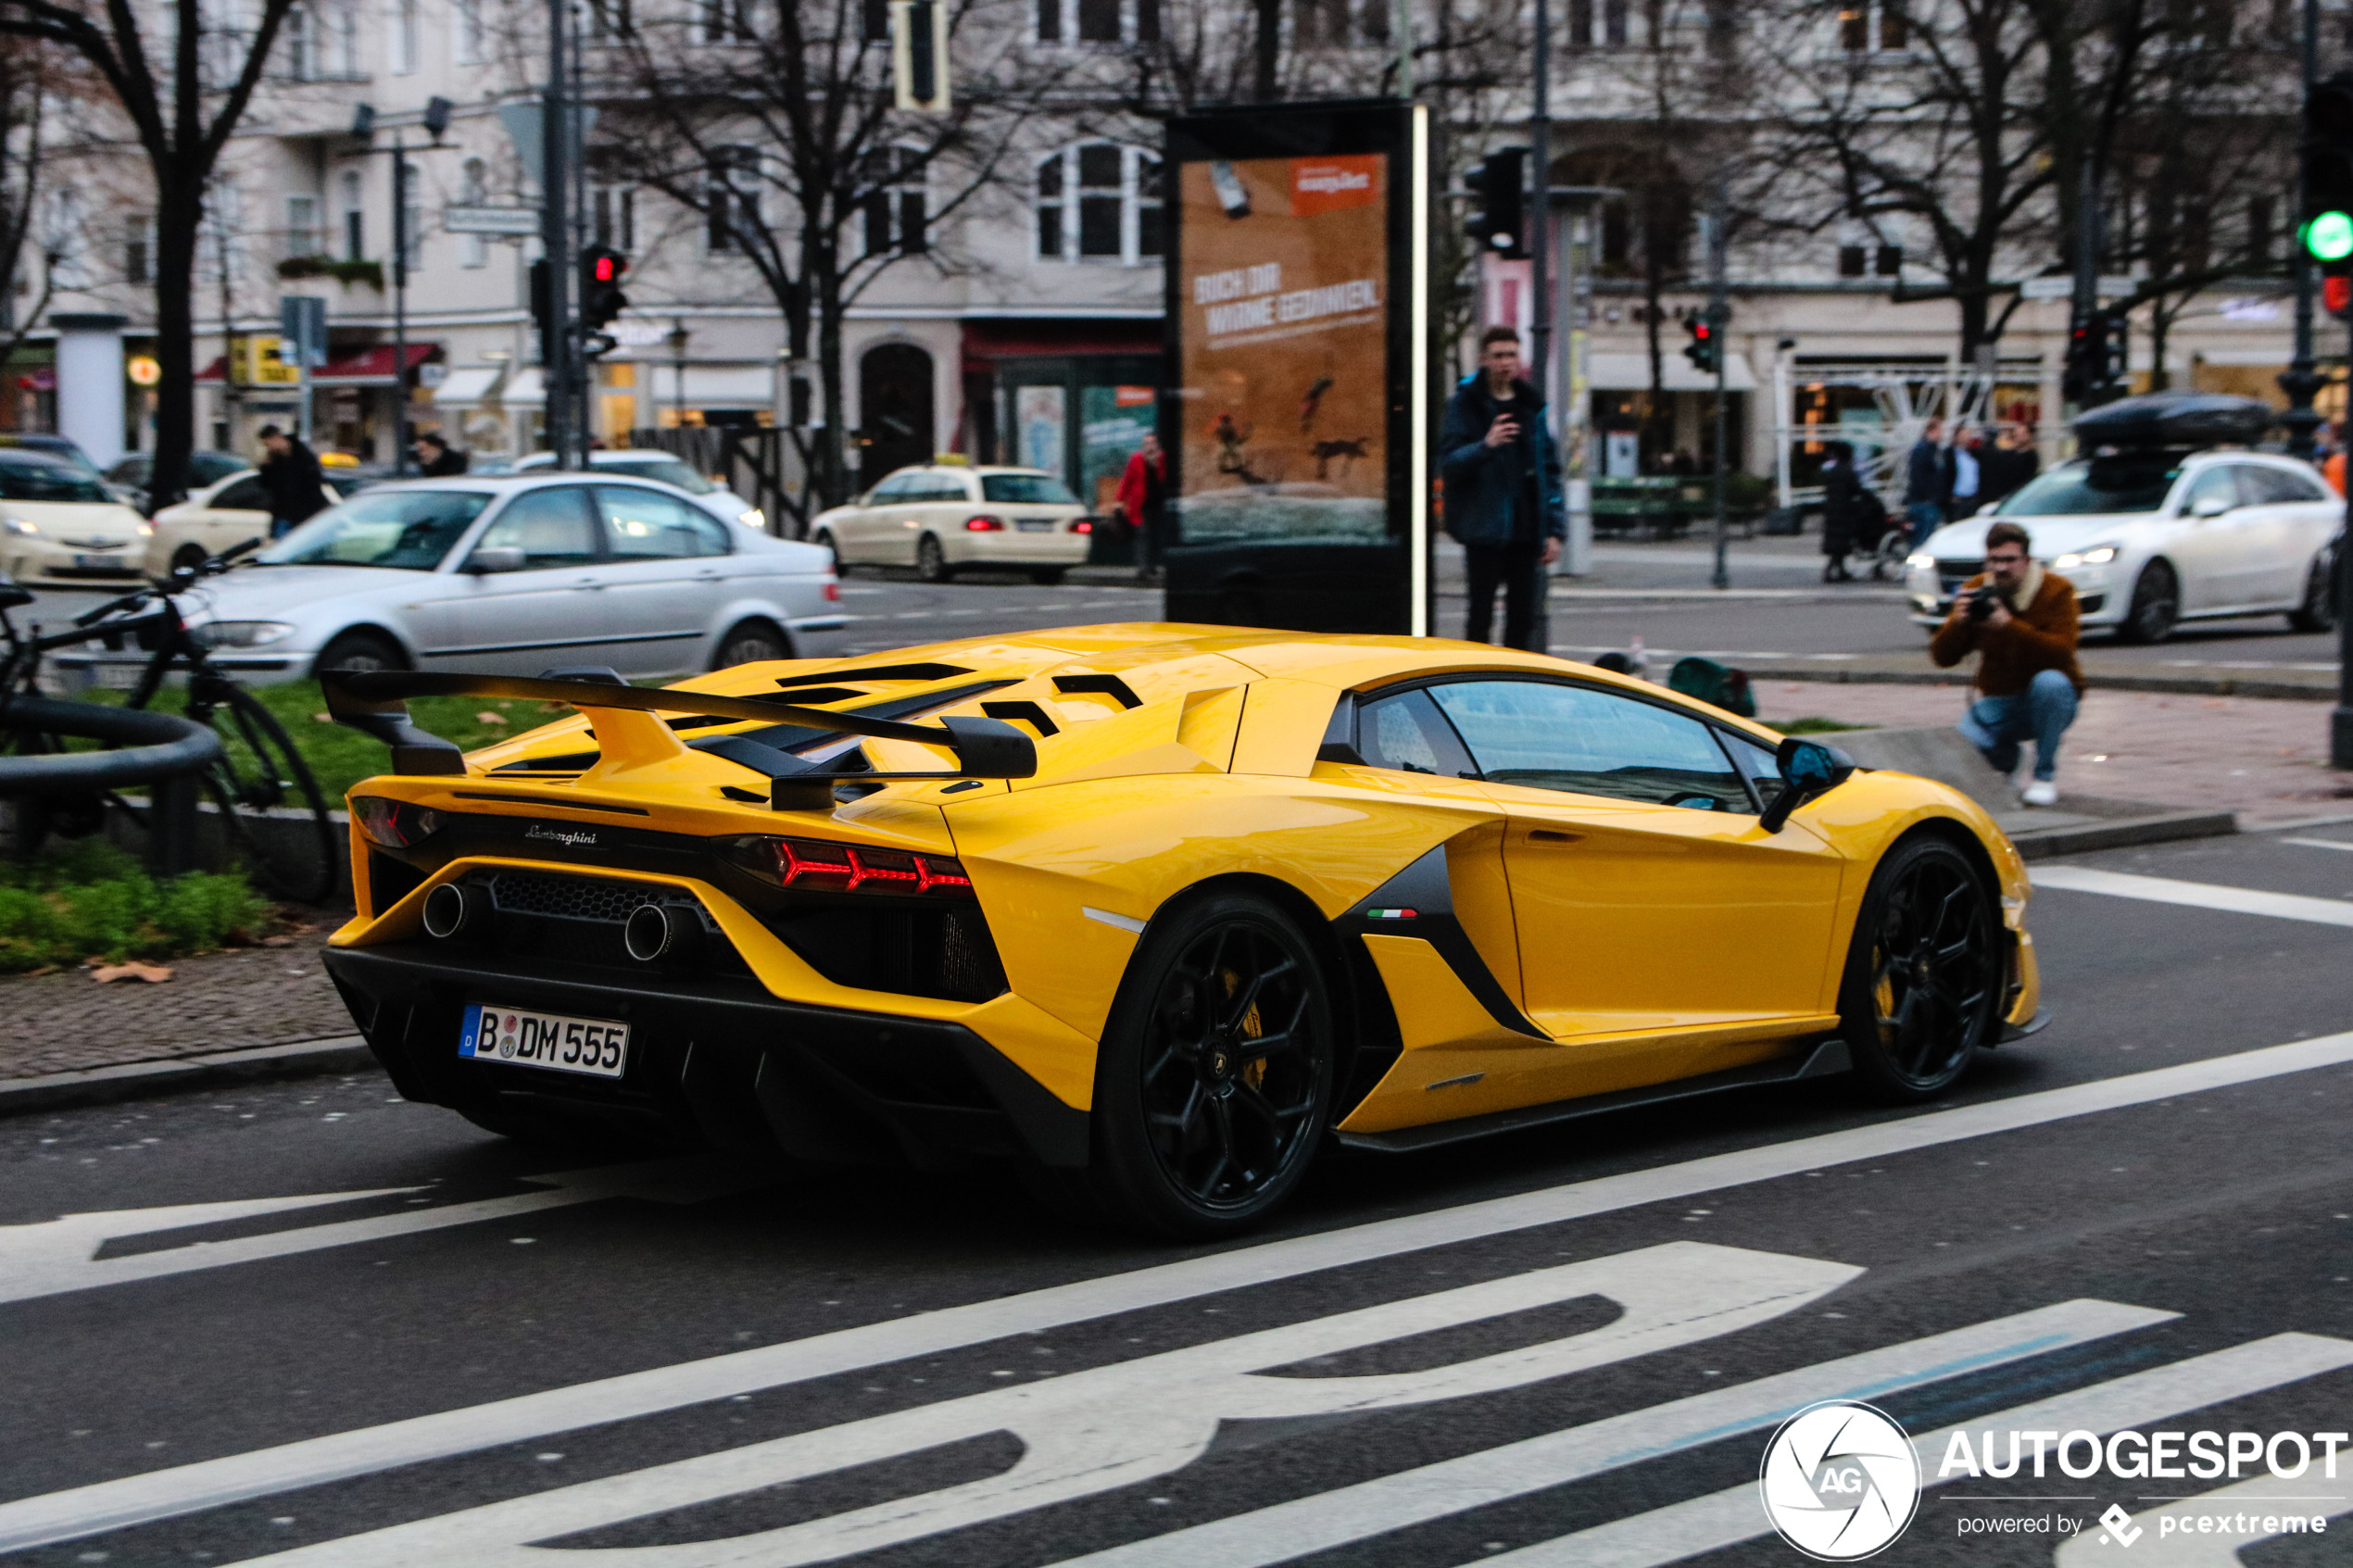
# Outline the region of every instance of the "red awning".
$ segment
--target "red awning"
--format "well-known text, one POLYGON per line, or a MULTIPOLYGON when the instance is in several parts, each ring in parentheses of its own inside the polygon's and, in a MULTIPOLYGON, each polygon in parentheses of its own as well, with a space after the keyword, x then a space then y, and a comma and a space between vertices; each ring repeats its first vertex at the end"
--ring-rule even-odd
POLYGON ((1123 355, 1160 355, 1164 347, 1162 320, 968 320, 963 322, 963 368, 966 373, 987 373, 996 360, 1008 358, 1123 355))
MULTIPOLYGON (((312 385, 394 384, 395 346, 381 345, 332 357, 325 365, 312 373, 312 385)), ((440 352, 438 344, 409 344, 407 365, 412 370, 440 352)), ((226 358, 218 358, 195 378, 202 383, 224 380, 226 358)))

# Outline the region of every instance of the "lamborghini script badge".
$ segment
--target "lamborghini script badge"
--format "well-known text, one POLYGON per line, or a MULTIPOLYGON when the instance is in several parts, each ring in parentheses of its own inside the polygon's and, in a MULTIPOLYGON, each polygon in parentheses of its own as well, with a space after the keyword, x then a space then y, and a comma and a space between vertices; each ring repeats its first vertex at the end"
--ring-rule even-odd
POLYGON ((556 830, 535 824, 522 834, 527 839, 548 840, 573 847, 593 845, 597 843, 597 834, 592 831, 567 831, 556 830))

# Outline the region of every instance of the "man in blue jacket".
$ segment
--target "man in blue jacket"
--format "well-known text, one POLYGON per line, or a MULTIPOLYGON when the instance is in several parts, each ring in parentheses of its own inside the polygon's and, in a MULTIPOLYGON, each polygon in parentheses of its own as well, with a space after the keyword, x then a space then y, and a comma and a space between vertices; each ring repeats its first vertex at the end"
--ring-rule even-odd
POLYGON ((1905 507, 1913 546, 1916 550, 1946 521, 1945 510, 1952 498, 1956 466, 1951 449, 1944 444, 1944 421, 1934 416, 1925 421, 1920 437, 1907 454, 1905 507))
POLYGON ((1561 457, 1544 424, 1542 399, 1520 375, 1519 342, 1513 328, 1491 326, 1481 338, 1481 369, 1460 383, 1447 404, 1440 443, 1446 531, 1466 547, 1469 603, 1466 637, 1474 642, 1490 642, 1497 586, 1505 591, 1504 646, 1534 650, 1542 569, 1557 561, 1567 533, 1561 457))

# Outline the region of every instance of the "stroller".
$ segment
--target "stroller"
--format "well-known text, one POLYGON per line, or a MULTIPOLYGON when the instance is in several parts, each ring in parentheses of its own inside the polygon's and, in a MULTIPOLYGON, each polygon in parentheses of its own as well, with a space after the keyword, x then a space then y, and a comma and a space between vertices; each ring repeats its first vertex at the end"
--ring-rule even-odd
POLYGON ((1892 514, 1881 496, 1874 490, 1862 489, 1855 538, 1856 558, 1869 562, 1871 580, 1883 582, 1892 574, 1900 579, 1904 563, 1910 551, 1910 533, 1901 519, 1892 514))

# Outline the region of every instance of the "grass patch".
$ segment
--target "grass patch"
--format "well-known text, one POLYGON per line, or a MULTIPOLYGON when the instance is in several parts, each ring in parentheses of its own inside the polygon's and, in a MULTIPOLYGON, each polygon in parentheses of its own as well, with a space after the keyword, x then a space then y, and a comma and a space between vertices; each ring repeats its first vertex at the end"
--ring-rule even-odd
POLYGON ((79 962, 84 959, 170 958, 214 950, 231 943, 258 941, 271 917, 271 905, 253 890, 242 872, 193 872, 161 882, 148 875, 136 859, 106 839, 93 837, 56 844, 30 862, 0 862, 0 973, 17 973, 79 962))
POLYGON ((1847 722, 1821 716, 1809 716, 1788 721, 1767 721, 1768 726, 1786 735, 1803 735, 1874 729, 1875 725, 1847 722))
MULTIPOLYGON (((311 769, 331 809, 341 809, 345 794, 358 782, 386 771, 391 760, 388 746, 359 731, 327 720, 324 695, 314 681, 249 688, 279 721, 311 769)), ((447 696, 409 699, 411 718, 424 730, 447 738, 466 751, 491 745, 573 713, 568 706, 526 699, 447 696), (484 722, 477 715, 496 712, 505 723, 484 722)), ((184 710, 185 687, 166 686, 153 705, 157 711, 177 713, 184 710)), ((120 706, 126 693, 94 691, 79 695, 84 699, 120 706)), ((220 728, 225 740, 234 741, 226 724, 220 728)))

